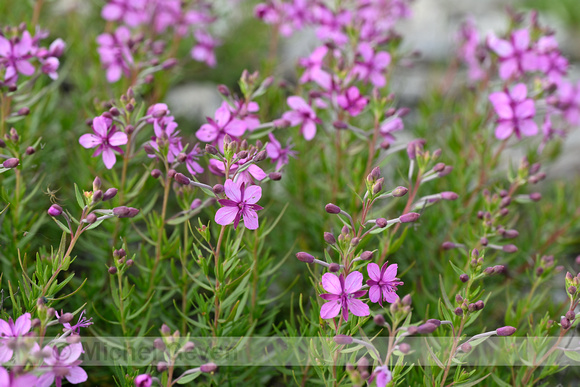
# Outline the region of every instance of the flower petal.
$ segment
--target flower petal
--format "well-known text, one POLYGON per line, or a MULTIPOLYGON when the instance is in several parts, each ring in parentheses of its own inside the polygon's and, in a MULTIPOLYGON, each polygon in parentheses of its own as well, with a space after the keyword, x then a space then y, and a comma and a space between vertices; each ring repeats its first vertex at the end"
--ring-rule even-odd
POLYGON ((241 193, 240 184, 234 182, 230 179, 229 179, 225 182, 224 187, 226 196, 230 199, 238 203, 242 202, 242 197, 241 193))
POLYGON ((231 207, 227 206, 229 207, 223 207, 219 209, 218 210, 215 215, 215 220, 217 224, 224 225, 224 226, 233 223, 239 211, 238 207, 231 207))
POLYGON ((357 271, 353 271, 346 277, 344 291, 346 293, 352 293, 358 290, 362 287, 363 277, 361 273, 357 271))
POLYGON ((360 300, 356 299, 349 299, 347 303, 348 303, 348 308, 350 312, 356 316, 368 316, 370 313, 369 306, 360 300))
POLYGON ((18 317, 16 321, 13 329, 16 336, 22 336, 30 331, 31 327, 31 317, 30 313, 26 313, 18 317))
POLYGON ((380 281, 381 277, 381 271, 379 266, 375 263, 369 263, 367 266, 367 271, 370 278, 375 281, 380 281))
POLYGON ((316 125, 313 120, 308 120, 303 123, 301 130, 305 139, 308 141, 312 140, 315 137, 316 133, 316 125))
POLYGON ((341 305, 340 301, 330 301, 322 305, 320 312, 320 317, 323 319, 330 319, 335 317, 339 314, 341 309, 341 305))
POLYGON ((126 134, 122 132, 115 132, 109 137, 108 141, 110 145, 115 146, 123 145, 127 144, 128 140, 128 138, 126 134))
POLYGON ((521 133, 526 136, 533 136, 537 134, 538 134, 539 130, 537 125, 533 120, 529 119, 519 122, 518 128, 521 133))
POLYGON ((369 290, 369 297, 370 301, 374 303, 378 302, 381 296, 381 289, 379 285, 373 285, 375 286, 371 286, 369 290))
POLYGON ((267 177, 267 174, 259 167, 255 165, 251 165, 247 170, 254 178, 260 181, 267 177))
POLYGON ((339 279, 335 274, 329 273, 325 273, 322 277, 322 285, 325 290, 330 293, 339 295, 342 294, 343 290, 339 279))
POLYGON ((502 119, 509 119, 513 118, 513 111, 511 107, 511 101, 509 97, 506 93, 502 92, 495 92, 489 95, 489 99, 492 104, 497 115, 502 119))
POLYGON ((255 185, 251 185, 245 189, 244 196, 244 201, 249 204, 254 204, 258 202, 262 195, 262 190, 260 186, 255 185))
POLYGON ((502 140, 506 139, 512 135, 514 130, 514 126, 512 122, 510 121, 506 121, 504 122, 500 122, 496 128, 495 133, 496 138, 500 140, 502 140))
POLYGON ((252 230, 256 230, 259 226, 258 216, 256 212, 253 209, 245 207, 243 211, 243 217, 244 225, 247 229, 252 230))
POLYGON ((533 118, 535 114, 535 108, 534 101, 531 99, 527 99, 515 107, 515 116, 520 119, 522 119, 533 118))
POLYGON ((79 139, 79 143, 84 147, 88 149, 93 148, 101 144, 102 140, 101 138, 92 134, 83 134, 79 139))
POLYGON ((219 130, 218 128, 211 124, 205 124, 200 127, 200 128, 196 133, 196 137, 201 141, 205 142, 209 142, 213 141, 217 138, 219 130))
POLYGON ((396 277, 398 268, 398 265, 396 264, 392 264, 388 266, 382 276, 383 281, 388 281, 392 280, 396 277))
POLYGON ((110 147, 109 149, 108 147, 103 150, 102 155, 103 161, 107 169, 112 169, 116 161, 116 157, 114 152, 110 147))
POLYGON ((82 368, 78 366, 74 366, 69 369, 69 373, 66 375, 66 379, 72 384, 78 384, 84 382, 88 379, 88 375, 87 374, 82 368))

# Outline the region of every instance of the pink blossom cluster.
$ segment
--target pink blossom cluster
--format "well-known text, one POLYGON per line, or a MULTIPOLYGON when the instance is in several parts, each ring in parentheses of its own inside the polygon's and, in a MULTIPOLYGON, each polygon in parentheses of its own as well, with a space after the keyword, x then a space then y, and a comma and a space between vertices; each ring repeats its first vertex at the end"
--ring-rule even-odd
MULTIPOLYGON (((339 129, 353 129, 348 125, 352 119, 364 113, 372 98, 369 92, 369 86, 379 90, 387 85, 386 71, 392 61, 391 54, 381 47, 396 37, 394 26, 397 21, 410 15, 409 2, 401 0, 363 0, 342 2, 337 8, 324 1, 313 2, 297 0, 293 1, 272 1, 258 5, 255 10, 256 16, 265 22, 276 26, 284 36, 288 36, 294 31, 309 27, 315 27, 317 37, 323 44, 314 49, 310 55, 299 60, 299 66, 304 70, 299 79, 300 83, 311 88, 308 99, 301 96, 292 96, 286 101, 291 109, 281 117, 288 122, 290 126, 297 127, 306 140, 311 140, 316 136, 317 128, 322 122, 319 111, 335 112, 326 114, 339 118, 335 126, 339 129)), ((382 116, 379 133, 383 136, 385 146, 389 146, 394 140, 393 132, 403 130, 403 121, 393 111, 382 116)))
POLYGON ((473 82, 483 81, 492 78, 495 72, 503 84, 503 90, 490 93, 489 100, 497 116, 495 134, 498 139, 504 140, 514 135, 519 139, 523 136, 535 136, 542 132, 543 138, 539 148, 540 152, 546 143, 557 135, 565 135, 565 130, 553 126, 555 116, 561 125, 577 126, 580 122, 580 92, 578 84, 569 80, 567 76, 569 65, 567 58, 563 56, 553 31, 539 26, 536 13, 532 13, 530 26, 522 26, 521 21, 515 23, 515 27, 503 37, 498 37, 492 31, 482 40, 473 20, 468 20, 463 24, 458 37, 459 47, 458 57, 467 65, 469 79, 473 82), (547 106, 542 119, 537 112, 537 104, 547 106), (543 121, 540 127, 538 120, 543 121))
MULTIPOLYGON (((39 344, 35 342, 31 345, 16 345, 18 340, 33 339, 32 322, 30 313, 25 313, 13 321, 10 317, 7 321, 0 319, 0 364, 9 365, 12 361, 16 362, 12 370, 0 366, 0 386, 25 386, 48 387, 54 384, 61 386, 64 379, 72 384, 79 384, 87 381, 88 375, 79 365, 83 362, 79 359, 83 351, 82 344, 78 342, 59 347, 55 344, 50 343, 41 348, 39 344), (25 368, 20 365, 28 363, 34 366, 25 368)), ((85 319, 81 316, 75 327, 71 327, 70 322, 73 317, 70 313, 60 315, 60 318, 57 313, 55 323, 63 323, 65 333, 60 337, 65 337, 71 334, 78 337, 81 329, 93 324, 90 320, 85 319)))
MULTIPOLYGON (((117 82, 123 75, 129 78, 136 75, 132 71, 140 72, 145 69, 149 69, 148 73, 159 70, 158 65, 161 57, 167 55, 166 50, 168 43, 174 43, 190 34, 197 41, 191 50, 191 57, 212 67, 216 65, 214 49, 220 42, 209 33, 209 28, 215 19, 212 9, 212 1, 197 1, 191 4, 187 4, 179 0, 109 0, 102 10, 101 15, 105 20, 120 23, 114 33, 104 33, 97 38, 98 50, 103 67, 107 70, 107 80, 111 83, 117 82), (151 36, 147 40, 143 36, 151 36)), ((165 61, 165 68, 174 62, 168 58, 169 62, 165 61)))
POLYGON ((57 39, 52 42, 49 47, 40 46, 41 40, 46 39, 48 35, 47 31, 37 30, 34 36, 29 33, 25 28, 8 28, 4 30, 4 34, 0 33, 0 86, 7 86, 15 89, 20 76, 30 77, 37 73, 42 73, 47 75, 55 81, 58 77, 58 71, 60 64, 59 58, 63 53, 66 46, 62 39, 57 39))

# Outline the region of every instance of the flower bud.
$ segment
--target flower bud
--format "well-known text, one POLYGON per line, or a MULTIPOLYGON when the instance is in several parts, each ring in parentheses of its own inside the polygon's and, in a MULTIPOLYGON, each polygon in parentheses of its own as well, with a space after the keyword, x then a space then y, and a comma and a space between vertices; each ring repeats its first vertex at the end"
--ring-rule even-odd
POLYGON ((442 243, 441 248, 444 250, 450 250, 458 246, 454 243, 449 241, 446 241, 442 243))
POLYGON ((336 240, 333 234, 328 232, 324 232, 324 238, 325 242, 332 245, 336 243, 336 240))
POLYGON ((405 343, 401 343, 399 346, 399 350, 404 354, 410 353, 409 352, 411 348, 409 344, 405 343))
POLYGON ((535 192, 530 194, 529 197, 532 201, 536 202, 540 200, 541 200, 542 196, 541 193, 535 192))
POLYGON ((573 310, 569 310, 565 315, 565 316, 568 320, 573 321, 575 319, 576 315, 574 311, 573 310))
POLYGON ((455 200, 458 198, 458 194, 457 194, 454 192, 449 191, 445 191, 440 194, 443 200, 455 200))
POLYGON ((166 324, 162 324, 160 331, 163 336, 169 336, 171 334, 171 330, 166 324))
POLYGON ((338 120, 337 120, 333 122, 333 127, 338 130, 344 130, 348 128, 348 124, 342 121, 338 120))
POLYGON ((93 213, 91 213, 87 215, 86 220, 88 224, 92 224, 96 222, 97 218, 97 216, 93 213))
POLYGON ((168 368, 168 366, 166 362, 160 361, 159 363, 158 361, 157 368, 158 372, 165 372, 168 368))
POLYGON ((28 155, 31 155, 35 153, 36 151, 34 147, 30 146, 28 147, 27 147, 25 152, 27 156, 28 155))
POLYGON ((342 345, 351 344, 353 341, 352 337, 345 335, 336 335, 335 337, 334 335, 334 340, 337 344, 342 345))
POLYGON ((132 259, 128 259, 130 260, 127 260, 126 265, 129 267, 133 266, 134 262, 132 259))
POLYGON ((19 164, 19 159, 17 158, 9 158, 3 162, 2 166, 5 168, 11 169, 17 167, 19 164))
POLYGON ((229 88, 225 85, 221 84, 217 86, 217 89, 220 94, 226 97, 228 97, 230 94, 229 88))
POLYGON ((162 173, 159 169, 153 169, 151 172, 151 176, 156 179, 160 177, 162 173))
POLYGON ((336 263, 331 263, 329 266, 329 271, 332 272, 338 272, 340 269, 340 265, 336 263))
POLYGON ((167 173, 167 177, 171 179, 172 177, 173 179, 176 173, 177 173, 176 170, 172 169, 169 169, 167 173))
POLYGON ((445 167, 445 164, 443 163, 437 163, 433 168, 432 170, 437 173, 443 171, 445 167))
POLYGON ((376 221, 376 225, 381 228, 385 228, 388 224, 387 220, 384 218, 378 218, 376 221))
POLYGON ((576 294, 577 290, 578 289, 574 286, 570 286, 567 290, 568 290, 568 293, 572 295, 576 294))
POLYGON ((357 365, 358 370, 361 371, 366 371, 366 370, 369 366, 369 362, 367 358, 365 357, 361 357, 358 362, 357 365))
POLYGON ((206 144, 205 148, 205 152, 212 155, 217 155, 218 153, 218 149, 214 146, 210 144, 206 144))
POLYGON ((502 250, 505 252, 510 253, 514 253, 518 251, 518 250, 517 246, 510 244, 504 246, 503 245, 502 250))
POLYGON ((407 147, 407 152, 409 159, 415 159, 417 155, 417 152, 423 151, 423 147, 426 142, 425 140, 421 139, 410 141, 407 147))
POLYGON ((476 310, 482 310, 484 307, 485 306, 483 301, 481 300, 480 300, 476 302, 475 305, 476 310))
POLYGON ((365 252, 361 253, 360 258, 362 260, 371 260, 373 256, 373 252, 371 251, 363 251, 365 252))
POLYGON ((419 213, 410 212, 410 213, 405 214, 400 216, 399 219, 401 223, 407 223, 414 222, 419 219, 420 215, 419 213))
POLYGON ((61 324, 69 323, 74 317, 72 313, 64 313, 58 318, 58 322, 61 324))
POLYGON ((448 175, 449 174, 453 171, 453 166, 448 165, 447 164, 443 170, 444 171, 439 172, 438 175, 439 177, 443 177, 448 175))
POLYGON ((488 244, 488 239, 484 237, 480 238, 480 244, 483 246, 487 246, 488 244))
POLYGON ((457 294, 455 298, 456 302, 458 303, 462 303, 463 301, 463 299, 461 295, 459 294, 457 294))
POLYGON ((20 116, 25 116, 29 114, 30 113, 30 109, 27 107, 23 107, 17 111, 17 115, 20 116))
POLYGON ((571 327, 571 323, 570 320, 565 317, 563 317, 560 322, 563 329, 567 330, 568 329, 571 327))
POLYGON ((155 348, 161 351, 165 351, 166 347, 165 343, 164 342, 161 338, 156 338, 153 343, 154 347, 155 348))
POLYGON ((472 347, 470 343, 463 343, 460 347, 463 352, 466 353, 470 352, 472 349, 472 347))
POLYGON ((281 180, 282 176, 282 174, 278 172, 272 172, 267 176, 271 179, 269 180, 277 181, 281 180))
POLYGON ((415 326, 410 326, 407 330, 407 331, 409 335, 413 335, 417 333, 418 333, 418 328, 415 326))
POLYGON ((267 152, 264 150, 263 150, 259 152, 254 156, 254 162, 259 162, 265 160, 267 157, 267 152))
POLYGON ((120 206, 118 207, 113 208, 113 215, 119 218, 132 218, 139 214, 139 210, 131 207, 121 206, 120 206))
POLYGON ((340 207, 337 206, 337 205, 330 203, 325 206, 325 208, 326 212, 332 214, 339 214, 341 211, 340 207))
POLYGON ((436 327, 439 327, 441 325, 441 321, 437 319, 429 319, 425 322, 428 323, 430 323, 436 325, 436 327))
POLYGON ((380 326, 384 326, 386 321, 385 322, 385 318, 380 314, 378 314, 374 316, 373 320, 375 324, 380 326))
POLYGON ((407 194, 408 190, 408 188, 401 186, 397 187, 392 191, 392 196, 395 197, 401 197, 407 194))
POLYGON ((511 239, 515 238, 519 236, 519 232, 517 230, 511 229, 509 230, 505 230, 503 234, 503 237, 506 239, 511 239))
POLYGON ((175 181, 177 181, 179 184, 184 185, 186 186, 190 184, 190 179, 183 174, 181 173, 176 173, 174 177, 175 181))
POLYGON ((109 189, 104 192, 102 200, 104 201, 107 201, 113 198, 117 195, 118 190, 115 188, 109 188, 109 189))
POLYGON ((461 307, 457 307, 456 309, 455 307, 454 313, 458 316, 462 316, 463 314, 463 309, 461 307))
POLYGON ((435 324, 427 322, 427 323, 422 324, 417 327, 417 332, 420 334, 429 334, 433 332, 437 329, 437 326, 435 324))
POLYGON ((406 306, 410 306, 412 303, 412 299, 410 294, 407 294, 402 298, 401 303, 406 306))
POLYGON ((118 271, 116 267, 114 266, 112 266, 108 268, 108 273, 112 275, 117 274, 118 271))
POLYGON ((369 175, 367 177, 367 181, 372 182, 373 182, 380 178, 380 168, 378 167, 374 167, 376 168, 373 168, 369 175))
POLYGON ((63 211, 62 207, 57 204, 52 204, 48 211, 49 216, 56 217, 61 215, 63 211))
POLYGON ((216 371, 217 371, 218 366, 214 363, 208 363, 201 365, 200 370, 201 372, 206 373, 212 373, 216 371))
POLYGON ((182 351, 186 352, 190 352, 191 351, 195 348, 195 344, 193 342, 189 341, 188 342, 187 341, 183 347, 182 346, 182 351))
POLYGON ((305 252, 300 252, 296 254, 297 259, 303 262, 310 263, 312 263, 313 262, 315 258, 312 255, 305 252))
POLYGON ((460 281, 464 283, 465 283, 469 280, 469 276, 468 275, 464 273, 459 276, 460 281))

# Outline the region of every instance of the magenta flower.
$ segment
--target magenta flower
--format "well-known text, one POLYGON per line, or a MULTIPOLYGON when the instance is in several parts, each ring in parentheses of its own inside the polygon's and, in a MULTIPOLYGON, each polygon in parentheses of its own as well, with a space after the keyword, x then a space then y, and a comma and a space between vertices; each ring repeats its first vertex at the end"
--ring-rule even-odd
POLYGON ((314 111, 304 100, 304 99, 298 96, 292 96, 287 99, 288 104, 293 110, 284 113, 282 118, 290 122, 291 126, 295 126, 300 125, 300 131, 308 142, 313 139, 316 134, 316 123, 322 123, 316 116, 314 111))
POLYGON ((220 107, 216 110, 214 119, 207 117, 208 123, 201 126, 201 128, 196 132, 196 136, 200 141, 207 142, 211 142, 218 145, 218 146, 222 152, 224 151, 223 140, 226 134, 235 137, 239 137, 243 135, 246 130, 246 124, 241 120, 233 118, 227 103, 224 101, 220 107))
POLYGON ((33 40, 28 31, 24 31, 24 32, 18 41, 10 40, 0 35, 0 63, 6 68, 4 76, 4 83, 14 84, 16 82, 18 73, 28 76, 33 75, 35 71, 34 66, 29 61, 33 56, 33 50, 35 50, 33 40))
POLYGON ((216 59, 214 51, 215 47, 219 45, 219 41, 215 39, 204 30, 197 30, 194 34, 197 41, 197 44, 192 48, 191 53, 192 58, 197 61, 206 63, 209 67, 215 67, 216 63, 216 59))
MULTIPOLYGON (((52 350, 49 357, 44 360, 47 366, 42 366, 41 369, 47 369, 49 370, 39 377, 36 387, 49 387, 56 381, 56 386, 61 386, 63 377, 71 384, 78 384, 84 382, 88 379, 88 374, 78 365, 82 362, 78 359, 83 351, 82 344, 78 343, 69 345, 60 351, 55 347, 52 350)), ((32 351, 36 352, 40 349, 37 343, 32 351)), ((48 346, 44 349, 50 349, 48 346)))
POLYGON ((356 86, 352 86, 337 97, 337 102, 340 107, 348 112, 352 116, 356 116, 361 113, 368 103, 368 99, 360 94, 359 90, 356 86))
POLYGON ((134 62, 130 48, 130 42, 131 34, 127 27, 122 26, 117 28, 114 34, 102 34, 97 37, 97 42, 99 46, 97 50, 99 54, 101 63, 106 70, 107 82, 112 83, 117 82, 124 73, 128 78, 132 66, 134 62))
POLYGON ((563 80, 559 85, 557 91, 557 100, 556 107, 561 110, 566 121, 571 125, 578 125, 580 122, 580 82, 575 85, 570 82, 563 80))
MULTIPOLYGON (((233 163, 230 167, 230 172, 235 174, 235 181, 240 184, 245 183, 247 187, 255 183, 254 179, 260 181, 267 177, 267 174, 261 168, 254 164, 251 165, 242 171, 236 174, 236 171, 245 164, 252 161, 249 159, 240 159, 237 163, 233 163)), ((210 159, 208 169, 213 173, 220 176, 225 176, 225 163, 215 159, 210 159)))
POLYGON ((289 141, 286 147, 282 149, 280 142, 276 139, 272 133, 269 133, 269 141, 266 147, 266 151, 268 155, 272 162, 276 164, 275 170, 278 171, 285 165, 289 163, 289 157, 295 157, 297 152, 291 150, 292 146, 289 141))
POLYGON ((376 380, 376 387, 386 387, 387 384, 391 381, 392 381, 392 374, 390 370, 389 370, 387 366, 382 366, 375 368, 369 379, 369 384, 376 380))
POLYGON ((31 317, 30 313, 26 313, 17 318, 15 322, 10 317, 7 323, 5 320, 0 319, 0 363, 6 362, 12 358, 13 354, 13 350, 8 345, 8 339, 22 337, 30 332, 31 328, 31 317))
MULTIPOLYGON (((195 175, 199 173, 203 173, 204 169, 198 162, 199 157, 202 156, 203 153, 198 144, 195 144, 190 152, 186 153, 186 158, 185 163, 187 168, 191 175, 195 175)), ((184 151, 183 145, 179 142, 176 150, 180 153, 184 151)))
POLYGON ((390 63, 391 59, 390 54, 386 52, 375 52, 371 44, 364 42, 359 44, 358 51, 359 59, 357 59, 353 68, 353 74, 357 76, 364 82, 371 82, 376 87, 384 87, 386 84, 386 79, 384 75, 385 70, 390 63))
POLYGON ((300 83, 304 84, 313 81, 315 82, 325 89, 329 89, 331 85, 331 75, 322 69, 324 59, 328 52, 328 48, 325 46, 317 47, 308 58, 301 58, 299 61, 300 66, 304 67, 305 70, 300 79, 300 83))
POLYGON ((6 368, 0 367, 0 386, 5 387, 31 387, 36 385, 37 381, 37 377, 33 375, 28 374, 24 374, 17 377, 12 373, 9 374, 6 368))
POLYGON ((392 133, 404 130, 404 125, 402 119, 396 116, 381 124, 379 128, 379 133, 383 136, 384 140, 390 144, 394 143, 396 139, 392 133))
POLYGON ((471 81, 477 81, 483 78, 486 73, 482 68, 481 63, 481 57, 484 52, 479 45, 480 36, 473 19, 467 19, 461 26, 461 28, 457 38, 459 46, 458 55, 468 66, 468 76, 471 81))
POLYGON ((257 102, 253 101, 247 102, 243 100, 235 100, 234 103, 235 107, 230 106, 232 105, 226 104, 234 116, 236 118, 244 122, 246 126, 247 130, 252 131, 256 129, 260 124, 259 116, 253 113, 259 112, 259 106, 257 102))
POLYGON ((399 296, 396 294, 397 286, 404 284, 396 278, 398 266, 397 264, 388 265, 388 263, 383 264, 381 269, 376 263, 369 263, 367 269, 370 279, 366 281, 370 288, 369 291, 369 297, 372 303, 378 302, 382 308, 382 301, 385 301, 389 303, 393 303, 399 299, 399 296))
POLYGON ((356 316, 368 316, 370 312, 368 305, 357 299, 366 294, 367 290, 360 290, 362 286, 363 276, 359 271, 353 271, 344 279, 343 273, 338 276, 332 273, 325 273, 322 277, 322 286, 329 293, 319 295, 323 299, 329 301, 321 307, 320 316, 324 319, 330 319, 336 317, 342 310, 342 316, 344 321, 348 321, 348 315, 349 311, 356 316))
POLYGON ((115 151, 122 154, 123 150, 118 146, 127 144, 128 140, 127 136, 125 133, 118 131, 112 120, 103 116, 99 116, 95 118, 94 117, 92 125, 94 134, 84 134, 79 139, 79 143, 84 147, 88 149, 97 147, 97 148, 91 157, 96 157, 102 153, 103 161, 107 169, 111 169, 114 165, 116 161, 115 151))
POLYGON ((569 65, 568 61, 561 53, 558 47, 558 43, 554 36, 550 34, 550 36, 541 37, 536 44, 537 56, 537 69, 547 75, 548 79, 551 83, 559 84, 564 76, 566 76, 569 65))
POLYGON ((505 92, 495 92, 490 95, 489 99, 493 106, 498 118, 495 134, 496 138, 503 140, 509 138, 514 132, 519 139, 522 134, 526 136, 532 136, 538 134, 538 127, 533 119, 535 114, 535 105, 533 99, 526 99, 527 95, 527 88, 525 84, 520 83, 513 86, 509 93, 505 92))
POLYGON ((151 375, 147 374, 141 374, 136 377, 134 381, 135 383, 135 387, 151 387, 152 385, 152 379, 151 375))
POLYGON ((345 28, 350 22, 352 18, 351 12, 346 10, 341 10, 336 13, 321 4, 314 9, 313 15, 320 27, 316 31, 317 38, 323 41, 333 41, 336 45, 341 46, 348 43, 348 37, 345 32, 345 28))
POLYGON ((149 0, 110 0, 109 1, 102 10, 101 15, 105 20, 112 21, 122 21, 131 27, 135 27, 147 21, 148 17, 146 10, 149 0))
POLYGON ((172 116, 163 116, 162 118, 158 119, 153 122, 155 136, 153 136, 149 144, 157 151, 160 152, 161 150, 159 147, 158 140, 161 140, 167 144, 167 154, 164 154, 168 162, 172 163, 183 148, 179 134, 179 131, 176 130, 178 124, 174 121, 172 116))
MULTIPOLYGON (((63 330, 64 332, 71 331, 71 333, 76 334, 80 334, 80 329, 82 328, 86 328, 94 323, 90 320, 92 320, 92 318, 88 318, 83 317, 86 311, 84 309, 79 316, 77 323, 73 326, 69 323, 68 322, 63 324, 63 330)), ((60 317, 57 311, 55 311, 55 315, 57 319, 60 318, 60 317)))
POLYGON ((498 55, 500 61, 499 70, 500 79, 507 80, 513 76, 518 77, 527 71, 534 71, 538 68, 536 54, 530 48, 530 35, 527 29, 516 30, 511 33, 509 41, 497 38, 493 33, 488 35, 487 42, 488 47, 498 55))
POLYGON ((221 199, 217 201, 224 206, 217 211, 215 217, 216 224, 227 225, 234 223, 235 230, 242 219, 247 229, 253 230, 257 229, 259 225, 256 211, 264 209, 255 203, 261 198, 262 192, 261 187, 254 185, 246 187, 245 183, 238 183, 234 182, 229 178, 224 185, 225 193, 228 199, 221 199))

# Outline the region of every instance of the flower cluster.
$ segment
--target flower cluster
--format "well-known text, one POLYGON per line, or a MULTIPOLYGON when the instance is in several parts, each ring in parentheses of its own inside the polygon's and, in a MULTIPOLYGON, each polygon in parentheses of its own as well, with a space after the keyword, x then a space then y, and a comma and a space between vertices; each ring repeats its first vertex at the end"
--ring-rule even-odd
POLYGON ((102 64, 107 72, 107 81, 111 83, 117 82, 123 75, 131 80, 132 85, 143 82, 150 82, 153 72, 172 67, 176 61, 171 58, 175 53, 175 47, 168 52, 166 48, 169 42, 175 42, 190 34, 197 40, 191 51, 191 57, 212 67, 216 65, 214 50, 219 43, 209 32, 209 27, 215 19, 212 9, 212 3, 208 1, 199 1, 190 5, 178 0, 161 1, 155 0, 132 1, 128 0, 109 0, 102 10, 101 15, 107 21, 120 23, 113 33, 104 33, 97 38, 98 50, 102 64))

